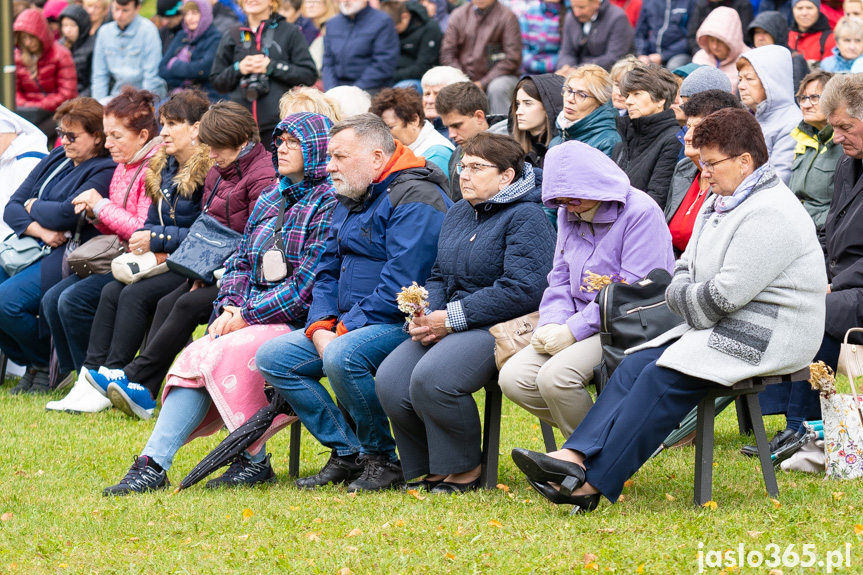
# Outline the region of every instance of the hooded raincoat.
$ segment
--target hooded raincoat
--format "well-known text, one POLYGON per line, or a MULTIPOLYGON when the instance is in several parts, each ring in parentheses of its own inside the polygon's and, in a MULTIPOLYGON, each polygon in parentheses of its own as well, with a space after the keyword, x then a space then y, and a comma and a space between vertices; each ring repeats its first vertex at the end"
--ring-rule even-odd
POLYGON ((549 286, 542 298, 539 325, 566 324, 576 339, 580 341, 599 332, 599 306, 594 301, 598 292, 590 290, 584 279, 588 272, 606 276, 617 275, 630 284, 657 268, 673 271, 674 259, 671 238, 662 210, 647 194, 632 187, 626 175, 602 152, 582 142, 566 142, 550 150, 542 187, 543 203, 550 208, 556 208, 553 200, 560 197, 601 201, 590 223, 562 208, 558 208, 558 228, 553 267, 548 279, 549 286))
POLYGON ((95 44, 95 36, 90 34, 91 26, 90 17, 81 5, 69 4, 62 11, 60 15, 60 24, 66 18, 73 20, 77 25, 79 33, 78 38, 69 48, 75 65, 77 80, 78 96, 89 96, 91 79, 93 52, 95 44))
POLYGON ((796 142, 790 183, 789 187, 800 200, 819 230, 824 226, 834 193, 834 178, 838 161, 844 155, 842 146, 833 141, 833 127, 828 124, 820 131, 805 122, 801 122, 791 135, 796 142))
POLYGON ((42 52, 33 71, 24 64, 20 48, 15 47, 15 64, 16 104, 17 108, 33 107, 52 112, 56 110, 62 103, 78 96, 76 67, 70 51, 56 42, 45 18, 35 9, 27 9, 20 14, 13 24, 13 31, 30 34, 38 39, 42 47, 42 52))
POLYGON ((787 49, 776 45, 762 46, 747 53, 742 57, 750 62, 764 88, 766 99, 757 105, 755 115, 762 129, 766 143, 770 162, 783 183, 788 184, 791 178, 791 169, 796 142, 791 133, 802 120, 802 113, 796 104, 793 88, 791 54, 787 49))
POLYGON ((169 90, 198 87, 207 93, 212 102, 221 98, 212 85, 209 78, 216 52, 222 37, 218 29, 213 25, 213 8, 209 0, 185 0, 184 5, 191 3, 197 4, 200 17, 198 26, 194 31, 190 31, 184 20, 181 29, 174 37, 161 60, 159 67, 159 74, 166 82, 169 90))
MULTIPOLYGON (((530 77, 536 86, 539 94, 541 104, 545 111, 551 131, 549 140, 547 134, 543 133, 538 138, 531 136, 531 150, 527 152, 526 161, 539 168, 543 167, 545 157, 548 147, 545 142, 549 141, 549 147, 554 139, 558 137, 557 124, 557 118, 562 113, 563 101, 561 94, 561 89, 565 81, 564 77, 552 73, 529 76, 523 76, 522 78, 530 77)), ((508 125, 513 126, 516 121, 515 114, 515 103, 513 103, 508 125)), ((515 100, 515 92, 512 99, 515 100)))
POLYGON ((789 47, 796 52, 801 53, 808 62, 819 62, 829 55, 835 46, 835 40, 829 20, 822 12, 814 25, 804 32, 800 31, 796 20, 792 24, 788 39, 789 47))
POLYGON ((738 75, 736 63, 740 56, 750 50, 744 42, 740 17, 736 11, 731 8, 722 6, 714 9, 705 19, 697 33, 697 42, 701 49, 693 55, 692 63, 719 68, 728 78, 731 83, 732 91, 736 94, 738 81, 738 75), (729 54, 722 60, 717 60, 716 56, 710 52, 707 36, 722 40, 729 48, 729 54))
POLYGON ((13 231, 2 219, 3 211, 10 198, 30 173, 48 153, 45 134, 34 125, 6 108, 0 104, 0 133, 14 133, 18 135, 0 156, 0 181, 4 182, 4 186, 0 187, 0 238, 6 238, 13 231))

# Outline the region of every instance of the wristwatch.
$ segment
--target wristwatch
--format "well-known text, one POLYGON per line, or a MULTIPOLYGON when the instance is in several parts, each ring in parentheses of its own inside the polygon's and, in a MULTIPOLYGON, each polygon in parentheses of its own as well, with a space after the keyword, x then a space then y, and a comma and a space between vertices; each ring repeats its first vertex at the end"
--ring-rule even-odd
POLYGON ((446 315, 444 326, 447 333, 447 334, 451 334, 454 333, 454 329, 452 327, 448 314, 446 315))

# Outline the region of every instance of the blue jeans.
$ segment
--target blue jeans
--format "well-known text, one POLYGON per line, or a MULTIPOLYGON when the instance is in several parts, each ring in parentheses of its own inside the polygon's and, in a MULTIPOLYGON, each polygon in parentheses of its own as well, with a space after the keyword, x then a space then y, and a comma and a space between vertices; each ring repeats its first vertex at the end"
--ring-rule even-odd
POLYGON ((402 324, 381 324, 363 327, 334 339, 325 349, 323 360, 318 354, 313 344, 302 331, 296 331, 271 340, 260 347, 256 355, 256 365, 266 380, 278 390, 292 407, 302 422, 320 443, 334 450, 341 456, 357 453, 387 455, 392 461, 396 460, 395 445, 386 415, 376 395, 374 374, 387 355, 408 337, 402 329, 402 324), (324 375, 328 378, 337 398, 358 425, 355 434, 325 388, 319 381, 324 375))
POLYGON ((47 291, 42 299, 42 311, 50 328, 61 373, 81 370, 85 358, 93 322, 103 287, 114 280, 111 274, 92 275, 82 279, 73 274, 47 291))
POLYGON ((13 363, 28 367, 45 367, 49 365, 50 337, 40 337, 38 316, 40 300, 42 296, 41 285, 41 260, 34 263, 10 278, 0 267, 0 348, 13 363))
MULTIPOLYGON (((170 391, 163 404, 153 431, 146 445, 141 453, 150 457, 166 471, 171 467, 175 455, 191 434, 203 420, 211 406, 211 399, 207 391, 203 388, 192 388, 174 387, 170 391)), ((255 462, 261 462, 267 456, 265 447, 254 457, 245 454, 248 460, 255 462)))

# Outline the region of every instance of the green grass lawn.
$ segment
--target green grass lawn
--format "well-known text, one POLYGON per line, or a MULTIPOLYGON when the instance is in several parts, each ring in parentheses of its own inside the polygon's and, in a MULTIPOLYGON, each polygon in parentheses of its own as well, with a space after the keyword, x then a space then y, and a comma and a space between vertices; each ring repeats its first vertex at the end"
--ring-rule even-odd
MULTIPOLYGON (((832 569, 838 573, 863 573, 863 490, 859 481, 842 483, 807 475, 779 473, 779 502, 769 500, 756 461, 737 454, 747 438, 738 436, 733 408, 725 411, 717 422, 714 485, 715 509, 695 508, 692 502, 694 448, 688 447, 662 453, 634 476, 618 505, 604 501, 592 515, 568 516, 568 508, 552 506, 530 489, 508 455, 516 445, 542 449, 538 421, 504 400, 499 489, 456 497, 415 496, 398 492, 350 496, 341 488, 327 488, 314 493, 298 491, 287 476, 288 433, 279 434, 268 444, 280 482, 271 487, 209 493, 199 485, 173 497, 169 492, 108 499, 101 496, 101 488, 119 481, 148 437, 154 423, 131 420, 117 411, 77 416, 43 411, 46 397, 10 397, 11 380, 0 391, 0 573, 423 573, 699 573, 699 552, 760 551, 770 557, 772 544, 801 553, 803 544, 812 545, 818 561, 849 543, 851 566, 832 569)), ((225 435, 221 433, 181 449, 169 476, 175 484, 225 435)), ((303 434, 302 475, 315 473, 328 457, 308 432, 303 434)), ((786 567, 703 568, 705 573, 825 573, 816 568, 786 567)), ((781 418, 768 418, 768 435, 782 426, 781 418)))

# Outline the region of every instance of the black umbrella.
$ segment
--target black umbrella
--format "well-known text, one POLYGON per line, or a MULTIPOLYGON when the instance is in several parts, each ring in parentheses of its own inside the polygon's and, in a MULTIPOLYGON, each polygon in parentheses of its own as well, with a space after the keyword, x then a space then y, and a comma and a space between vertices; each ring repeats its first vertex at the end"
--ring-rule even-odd
POLYGON ((267 406, 261 409, 240 426, 232 432, 189 473, 174 491, 176 493, 193 485, 205 478, 217 469, 229 465, 242 456, 243 452, 256 441, 261 438, 277 416, 283 414, 290 416, 296 415, 293 409, 284 399, 281 394, 277 392, 271 387, 266 387, 265 392, 270 402, 267 406))

